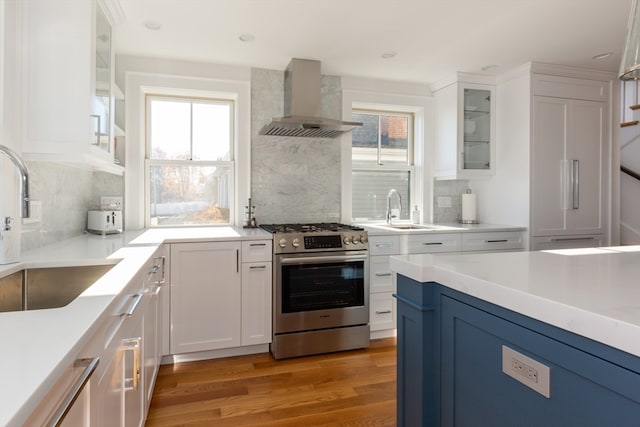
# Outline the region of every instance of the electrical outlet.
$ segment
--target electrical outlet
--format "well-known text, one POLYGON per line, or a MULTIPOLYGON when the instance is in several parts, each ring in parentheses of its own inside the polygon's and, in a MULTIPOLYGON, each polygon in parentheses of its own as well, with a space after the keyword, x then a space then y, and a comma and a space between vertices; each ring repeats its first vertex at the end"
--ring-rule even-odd
POLYGON ((452 200, 451 196, 441 196, 437 197, 437 206, 440 208, 451 208, 452 206, 452 200))
POLYGON ((100 196, 100 206, 101 210, 122 210, 123 198, 119 196, 100 196))
POLYGON ((502 347, 502 370, 505 374, 546 397, 550 399, 550 369, 549 367, 514 350, 504 345, 502 347))

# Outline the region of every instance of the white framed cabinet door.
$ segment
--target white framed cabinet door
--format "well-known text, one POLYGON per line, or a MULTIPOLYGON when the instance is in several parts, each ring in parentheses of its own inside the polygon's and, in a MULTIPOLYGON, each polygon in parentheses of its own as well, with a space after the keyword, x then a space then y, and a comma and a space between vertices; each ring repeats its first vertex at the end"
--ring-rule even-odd
POLYGON ((181 243, 171 244, 171 321, 170 348, 172 354, 211 350, 239 346, 241 342, 241 284, 240 261, 240 242, 209 242, 205 243, 181 243))
POLYGON ((532 210, 532 236, 541 236, 583 234, 603 234, 605 168, 606 162, 605 143, 606 123, 605 110, 606 104, 602 102, 535 96, 533 106, 532 182, 531 190, 532 210))
POLYGON ((271 342, 272 336, 272 263, 270 262, 255 262, 242 264, 242 335, 241 345, 247 345, 263 344, 271 342))

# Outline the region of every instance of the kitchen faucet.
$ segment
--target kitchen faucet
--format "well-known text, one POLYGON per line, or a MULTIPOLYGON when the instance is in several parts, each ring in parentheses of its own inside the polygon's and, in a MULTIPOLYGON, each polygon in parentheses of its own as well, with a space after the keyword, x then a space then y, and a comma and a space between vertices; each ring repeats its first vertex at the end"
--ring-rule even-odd
POLYGON ((390 189, 387 195, 386 216, 386 222, 391 225, 392 221, 392 218, 399 218, 402 208, 402 201, 400 193, 395 189, 390 189), (394 193, 397 195, 398 207, 398 212, 396 216, 392 215, 391 210, 391 197, 394 193))
MULTIPOLYGON (((29 172, 27 166, 18 154, 8 147, 0 144, 0 152, 4 153, 12 161, 19 171, 21 178, 21 182, 20 186, 21 190, 21 214, 22 218, 27 218, 30 216, 29 201, 29 172)), ((0 224, 1 230, 8 231, 11 229, 11 222, 12 218, 8 217, 3 217, 2 220, 3 224, 0 224)))

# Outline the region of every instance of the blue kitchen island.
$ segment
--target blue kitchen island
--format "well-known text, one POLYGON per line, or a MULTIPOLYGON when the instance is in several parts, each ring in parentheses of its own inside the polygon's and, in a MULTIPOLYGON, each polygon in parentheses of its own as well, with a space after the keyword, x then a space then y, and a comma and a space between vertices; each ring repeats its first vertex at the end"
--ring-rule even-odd
POLYGON ((410 255, 392 257, 391 266, 397 273, 398 361, 398 426, 472 426, 476 427, 527 426, 640 426, 640 246, 540 252, 448 255, 410 255))

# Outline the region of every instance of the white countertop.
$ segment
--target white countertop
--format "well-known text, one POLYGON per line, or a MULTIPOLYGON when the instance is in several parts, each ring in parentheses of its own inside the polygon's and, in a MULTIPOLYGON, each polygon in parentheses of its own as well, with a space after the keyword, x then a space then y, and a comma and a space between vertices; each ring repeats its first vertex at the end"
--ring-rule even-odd
POLYGON ((391 268, 398 273, 420 282, 434 282, 563 329, 586 337, 640 357, 640 246, 587 249, 575 249, 552 251, 447 255, 415 255, 393 256, 391 260, 391 268))
POLYGON ((168 228, 134 231, 104 236, 87 234, 24 253, 21 262, 0 266, 0 277, 26 268, 119 263, 70 304, 62 308, 0 313, 0 426, 11 425, 21 425, 33 408, 46 394, 65 368, 72 363, 77 353, 89 341, 97 323, 108 313, 107 309, 161 243, 233 240, 270 240, 272 235, 262 230, 225 227, 196 227, 190 228, 168 228))
MULTIPOLYGON (((356 224, 366 229, 369 236, 374 236, 378 235, 401 234, 417 234, 440 233, 456 233, 479 232, 492 232, 515 231, 526 231, 527 227, 492 224, 465 224, 451 223, 429 224, 416 224, 417 227, 426 227, 408 230, 404 229, 391 229, 384 223, 360 223, 356 224)), ((405 221, 393 222, 396 224, 414 225, 405 221)))

